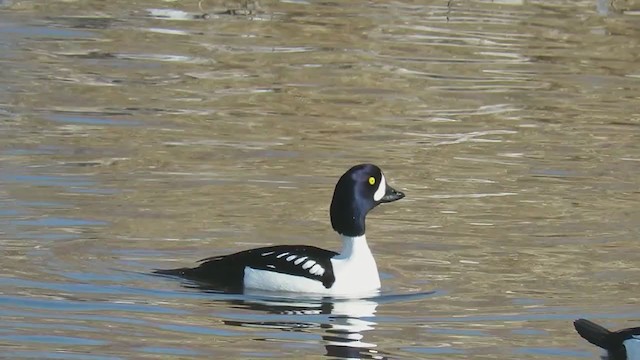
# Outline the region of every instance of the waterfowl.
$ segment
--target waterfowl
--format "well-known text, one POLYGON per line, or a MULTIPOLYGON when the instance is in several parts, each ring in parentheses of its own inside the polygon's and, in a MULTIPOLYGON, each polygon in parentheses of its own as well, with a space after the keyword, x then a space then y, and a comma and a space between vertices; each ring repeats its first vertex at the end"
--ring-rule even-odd
POLYGON ((340 253, 308 245, 278 245, 251 249, 227 255, 213 256, 202 260, 198 267, 161 270, 155 270, 157 274, 176 276, 208 284, 212 287, 228 291, 243 291, 250 289, 285 292, 306 293, 329 295, 346 295, 369 294, 376 293, 381 286, 377 265, 366 239, 365 232, 365 219, 367 214, 379 204, 393 202, 403 198, 405 194, 392 188, 388 183, 381 169, 374 164, 361 164, 352 167, 341 176, 336 185, 330 207, 330 218, 332 227, 342 238, 342 249, 340 253))
POLYGON ((574 322, 574 327, 580 336, 589 342, 607 351, 607 358, 610 360, 640 360, 640 327, 630 328, 615 331, 611 331, 591 321, 584 319, 579 319, 574 322))

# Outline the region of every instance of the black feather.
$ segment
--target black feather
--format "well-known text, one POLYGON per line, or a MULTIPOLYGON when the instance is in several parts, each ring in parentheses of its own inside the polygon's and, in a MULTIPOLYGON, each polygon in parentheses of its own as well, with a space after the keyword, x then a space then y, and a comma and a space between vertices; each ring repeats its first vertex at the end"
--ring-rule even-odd
POLYGON ((589 342, 607 351, 609 360, 638 360, 636 359, 627 359, 627 352, 623 342, 630 339, 635 335, 640 335, 640 327, 623 329, 618 331, 611 331, 591 321, 584 319, 579 319, 574 322, 574 326, 579 335, 589 342))
POLYGON ((592 344, 604 349, 609 349, 616 345, 611 343, 613 339, 613 333, 607 329, 593 322, 586 319, 579 319, 574 322, 574 326, 579 335, 586 340, 592 344))
POLYGON ((245 267, 304 277, 321 282, 325 288, 330 288, 335 281, 331 259, 338 253, 312 246, 298 245, 279 245, 252 249, 228 255, 212 257, 200 260, 202 264, 194 268, 183 268, 153 271, 154 273, 162 275, 176 276, 206 283, 220 290, 233 291, 242 291, 245 267), (320 275, 310 273, 307 269, 303 269, 302 264, 311 259, 324 268, 324 273, 320 275), (306 257, 305 261, 295 265, 295 259, 289 262, 285 259, 294 254, 297 258, 306 257), (277 257, 284 253, 289 253, 285 256, 277 257))

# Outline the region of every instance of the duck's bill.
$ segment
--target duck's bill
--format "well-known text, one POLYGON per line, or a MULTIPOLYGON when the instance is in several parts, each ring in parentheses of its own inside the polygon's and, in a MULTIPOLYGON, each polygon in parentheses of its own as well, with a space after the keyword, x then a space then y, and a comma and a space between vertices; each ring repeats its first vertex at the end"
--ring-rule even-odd
POLYGON ((394 201, 399 200, 405 197, 404 193, 400 191, 398 191, 387 185, 385 195, 381 198, 380 202, 383 203, 393 202, 394 201))

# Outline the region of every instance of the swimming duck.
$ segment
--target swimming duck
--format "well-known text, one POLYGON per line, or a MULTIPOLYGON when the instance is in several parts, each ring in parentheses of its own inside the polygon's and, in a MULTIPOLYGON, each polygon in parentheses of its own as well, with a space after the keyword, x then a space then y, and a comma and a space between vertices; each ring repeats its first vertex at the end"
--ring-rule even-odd
POLYGON ((381 285, 376 262, 369 248, 365 234, 365 219, 368 212, 380 204, 396 201, 403 198, 405 194, 392 188, 379 167, 372 164, 361 164, 352 167, 342 175, 336 184, 330 208, 330 218, 333 229, 340 235, 343 245, 340 253, 308 245, 280 245, 251 249, 227 255, 215 256, 201 260, 201 264, 197 267, 162 270, 155 270, 157 274, 177 276, 209 284, 214 288, 235 292, 250 289, 285 292, 310 293, 335 296, 366 295, 375 294, 381 285))
POLYGON ((574 327, 580 336, 589 342, 607 351, 607 359, 612 360, 640 360, 640 327, 623 329, 616 331, 611 331, 591 321, 584 319, 579 319, 574 322, 574 327))

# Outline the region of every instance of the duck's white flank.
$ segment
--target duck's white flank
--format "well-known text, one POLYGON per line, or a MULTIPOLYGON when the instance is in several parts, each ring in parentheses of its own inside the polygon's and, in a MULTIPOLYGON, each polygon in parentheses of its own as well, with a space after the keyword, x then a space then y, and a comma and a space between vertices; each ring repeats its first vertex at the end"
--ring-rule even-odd
POLYGON ((634 335, 632 339, 625 340, 623 343, 626 349, 627 355, 627 359, 630 360, 639 360, 640 358, 640 336, 638 335, 634 335))
POLYGON ((329 288, 325 288, 321 282, 304 277, 244 267, 244 284, 245 288, 275 291, 314 293, 328 295, 356 295, 361 296, 375 294, 380 287, 380 281, 376 263, 367 243, 366 237, 364 235, 354 237, 342 236, 343 245, 342 252, 331 259, 336 282, 329 288))

